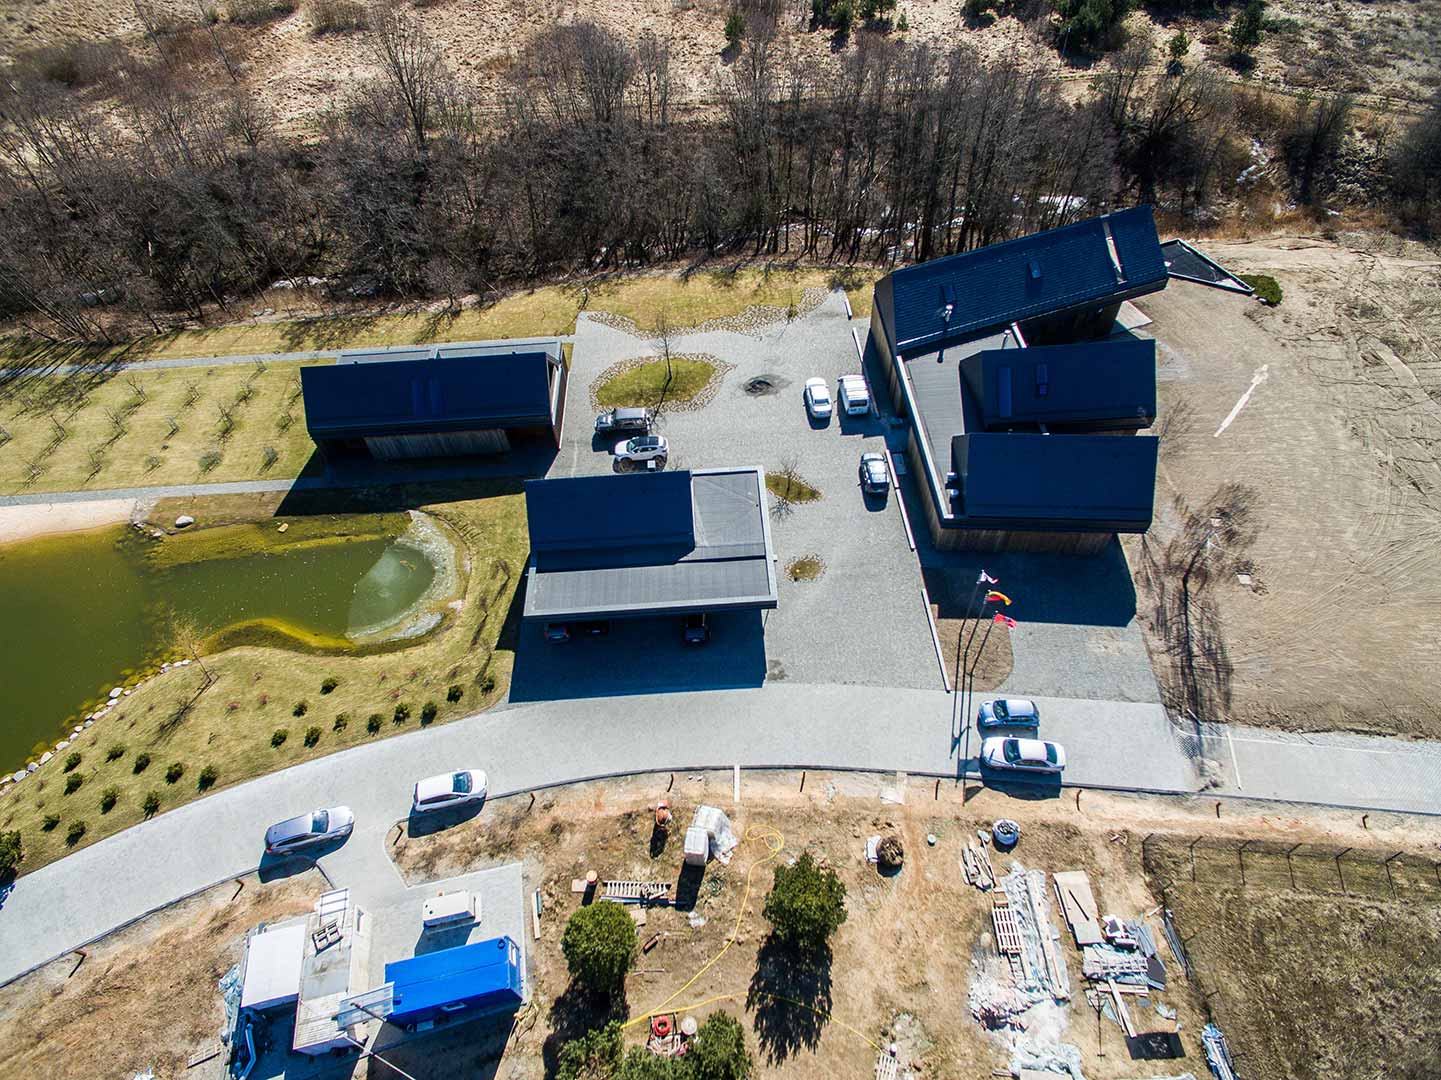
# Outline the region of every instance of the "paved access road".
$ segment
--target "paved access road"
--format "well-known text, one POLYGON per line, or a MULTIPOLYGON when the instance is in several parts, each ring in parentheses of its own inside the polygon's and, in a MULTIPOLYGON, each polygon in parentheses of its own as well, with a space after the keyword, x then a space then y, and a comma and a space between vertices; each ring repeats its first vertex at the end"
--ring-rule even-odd
MULTIPOLYGON (((773 766, 903 771, 954 777, 976 751, 976 741, 953 739, 952 697, 943 691, 781 683, 753 689, 547 702, 503 708, 433 728, 353 748, 219 792, 150 820, 20 878, 0 908, 0 983, 186 894, 253 869, 261 862, 263 829, 280 818, 320 805, 349 804, 357 814, 357 830, 343 847, 321 860, 336 880, 352 884, 363 874, 374 888, 401 888, 393 868, 380 869, 386 832, 408 813, 411 784, 420 777, 458 767, 484 767, 495 796, 599 776, 654 770, 773 766)), ((1074 763, 1068 778, 1084 784, 1155 787, 1180 793, 1195 788, 1194 774, 1158 705, 1042 699, 1049 734, 1067 742, 1074 763), (1109 724, 1124 727, 1139 753, 1122 759, 1102 752, 1109 724)))

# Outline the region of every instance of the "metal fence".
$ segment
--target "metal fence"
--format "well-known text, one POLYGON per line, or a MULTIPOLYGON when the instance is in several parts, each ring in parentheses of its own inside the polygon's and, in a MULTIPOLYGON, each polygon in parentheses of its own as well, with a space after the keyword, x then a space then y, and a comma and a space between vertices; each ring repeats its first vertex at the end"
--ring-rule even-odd
POLYGON ((1334 845, 1149 834, 1142 841, 1143 862, 1148 873, 1158 882, 1163 893, 1181 884, 1297 891, 1321 895, 1370 898, 1381 900, 1441 900, 1441 862, 1402 851, 1334 845))

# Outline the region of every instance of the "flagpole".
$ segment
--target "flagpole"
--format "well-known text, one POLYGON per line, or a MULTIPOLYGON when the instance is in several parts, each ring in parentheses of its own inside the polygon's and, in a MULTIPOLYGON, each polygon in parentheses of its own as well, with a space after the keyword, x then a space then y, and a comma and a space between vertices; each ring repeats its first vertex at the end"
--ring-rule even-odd
POLYGON ((964 653, 967 660, 969 659, 970 646, 974 639, 975 633, 980 619, 985 613, 990 601, 983 601, 981 611, 978 615, 976 622, 974 622, 966 642, 964 653))
POLYGON ((983 654, 985 645, 988 639, 996 620, 994 615, 987 627, 987 631, 983 638, 982 642, 978 649, 976 665, 978 665, 980 659, 983 654))

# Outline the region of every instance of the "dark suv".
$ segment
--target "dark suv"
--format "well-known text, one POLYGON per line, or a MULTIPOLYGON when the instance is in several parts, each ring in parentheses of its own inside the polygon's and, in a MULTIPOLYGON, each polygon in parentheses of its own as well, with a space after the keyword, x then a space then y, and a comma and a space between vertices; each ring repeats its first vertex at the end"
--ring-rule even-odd
POLYGON ((599 435, 619 432, 634 432, 648 435, 653 425, 653 416, 648 409, 626 407, 613 409, 598 415, 595 424, 595 430, 599 435))

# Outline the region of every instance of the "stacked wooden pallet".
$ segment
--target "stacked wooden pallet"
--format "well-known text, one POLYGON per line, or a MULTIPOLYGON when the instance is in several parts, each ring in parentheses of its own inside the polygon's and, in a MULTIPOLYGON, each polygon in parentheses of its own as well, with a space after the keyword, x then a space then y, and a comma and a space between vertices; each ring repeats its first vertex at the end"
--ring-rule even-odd
POLYGON ((636 880, 608 880, 603 882, 603 899, 625 903, 655 903, 665 900, 671 888, 671 884, 667 882, 648 882, 636 880))

